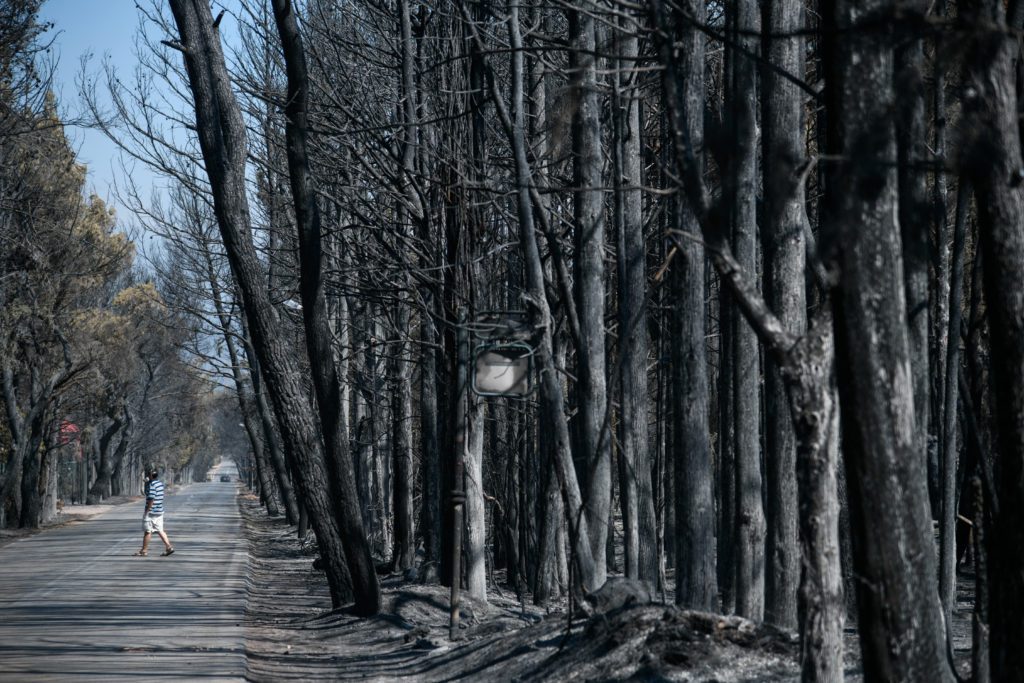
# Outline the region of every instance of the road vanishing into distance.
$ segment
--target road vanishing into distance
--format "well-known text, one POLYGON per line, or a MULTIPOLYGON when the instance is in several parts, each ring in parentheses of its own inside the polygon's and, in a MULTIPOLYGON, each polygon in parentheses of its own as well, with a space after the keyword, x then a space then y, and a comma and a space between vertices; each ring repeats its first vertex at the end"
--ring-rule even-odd
POLYGON ((24 538, 0 548, 0 681, 243 680, 245 668, 244 629, 246 546, 236 502, 235 464, 223 463, 213 471, 213 481, 188 485, 165 497, 165 528, 177 552, 162 558, 163 544, 154 534, 147 557, 132 556, 141 546, 144 501, 121 505, 91 519, 24 538), (231 483, 219 481, 221 473, 231 475, 231 483))

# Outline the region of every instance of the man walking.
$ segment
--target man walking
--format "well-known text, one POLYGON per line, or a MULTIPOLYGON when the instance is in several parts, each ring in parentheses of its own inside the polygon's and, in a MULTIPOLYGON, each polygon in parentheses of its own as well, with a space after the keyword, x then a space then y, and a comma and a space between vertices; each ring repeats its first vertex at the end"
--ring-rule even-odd
POLYGON ((165 550, 161 555, 168 556, 174 553, 174 548, 171 543, 163 528, 164 504, 164 484, 158 477, 159 473, 156 467, 152 466, 148 470, 145 488, 146 501, 143 522, 144 533, 142 547, 135 555, 140 556, 148 556, 148 547, 151 536, 154 532, 158 534, 165 546, 165 550))

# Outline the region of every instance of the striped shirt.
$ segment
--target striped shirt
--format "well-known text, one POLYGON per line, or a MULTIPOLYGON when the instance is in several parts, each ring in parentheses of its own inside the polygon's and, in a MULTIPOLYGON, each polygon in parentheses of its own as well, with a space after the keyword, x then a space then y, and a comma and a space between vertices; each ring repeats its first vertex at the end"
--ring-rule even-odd
POLYGON ((146 497, 147 501, 152 500, 153 502, 152 506, 148 514, 153 517, 162 516, 164 513, 164 491, 165 487, 163 482, 158 479, 147 481, 146 488, 146 497))

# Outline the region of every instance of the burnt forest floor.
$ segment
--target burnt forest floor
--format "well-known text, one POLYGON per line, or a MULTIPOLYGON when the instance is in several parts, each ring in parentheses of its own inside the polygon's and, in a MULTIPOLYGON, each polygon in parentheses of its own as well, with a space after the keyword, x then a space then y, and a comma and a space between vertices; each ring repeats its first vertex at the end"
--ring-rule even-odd
MULTIPOLYGON (((794 681, 799 680, 797 635, 735 617, 686 611, 664 604, 625 607, 567 620, 565 602, 545 609, 517 599, 513 591, 489 586, 487 604, 463 598, 461 639, 453 644, 448 641, 448 589, 439 585, 404 581, 400 575, 382 576, 382 610, 375 618, 359 619, 342 610, 332 611, 324 575, 313 567, 315 543, 297 539, 293 529, 281 518, 268 518, 252 495, 238 497, 249 547, 246 616, 246 678, 253 681, 321 680, 514 681, 794 681)), ((973 595, 973 579, 960 576, 960 594, 954 622, 954 647, 959 671, 970 672, 970 613, 973 595)), ((848 680, 859 680, 859 654, 855 629, 847 627, 844 668, 848 680)))

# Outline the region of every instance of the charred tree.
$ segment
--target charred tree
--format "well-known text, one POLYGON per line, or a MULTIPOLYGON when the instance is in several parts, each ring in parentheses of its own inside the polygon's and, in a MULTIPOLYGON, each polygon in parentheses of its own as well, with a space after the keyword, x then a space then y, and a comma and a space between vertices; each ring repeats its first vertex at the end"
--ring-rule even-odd
MULTIPOLYGON (((338 607, 352 597, 352 587, 334 502, 325 482, 329 482, 322 443, 313 419, 311 407, 278 315, 265 288, 265 277, 252 240, 245 176, 247 148, 244 122, 227 73, 219 36, 208 4, 200 0, 169 0, 180 40, 172 44, 182 52, 195 110, 196 129, 213 195, 215 213, 233 275, 242 293, 256 354, 259 358, 287 451, 296 458, 299 487, 321 550, 333 604, 338 607)), ((377 610, 377 595, 360 594, 360 612, 371 613, 377 610)))
POLYGON ((963 151, 967 173, 975 190, 984 273, 985 298, 989 315, 993 357, 1000 360, 994 373, 996 438, 1000 453, 996 463, 996 506, 989 500, 993 523, 987 539, 988 583, 991 627, 990 654, 992 680, 1024 680, 1024 622, 1024 564, 1019 548, 1024 547, 1024 398, 1024 302, 1020 295, 1024 274, 1024 191, 1021 185, 1022 156, 1015 71, 1019 57, 1019 45, 1008 29, 1017 30, 1024 7, 1019 0, 1011 1, 1005 15, 1003 1, 987 0, 977 3, 960 2, 960 15, 970 30, 967 58, 968 94, 963 105, 968 138, 963 151))
POLYGON ((834 255, 839 278, 835 299, 835 333, 844 454, 851 520, 861 650, 867 679, 952 681, 952 673, 945 656, 944 627, 935 587, 936 569, 924 452, 917 450, 911 362, 897 210, 896 139, 890 116, 895 100, 893 42, 877 29, 877 23, 893 16, 897 5, 887 0, 835 3, 825 28, 833 36, 826 75, 831 152, 843 158, 830 183, 826 252, 834 255))
MULTIPOLYGON (((806 332, 805 253, 806 212, 802 171, 805 161, 805 123, 803 95, 797 85, 766 67, 763 71, 763 178, 765 213, 762 241, 766 301, 789 332, 799 336, 806 332)), ((797 624, 797 592, 800 568, 796 476, 796 440, 780 366, 769 357, 765 366, 766 516, 767 524, 766 553, 765 620, 785 628, 795 628, 797 624)), ((770 64, 800 79, 804 74, 804 13, 802 0, 774 0, 763 5, 765 36, 764 54, 770 64)))

